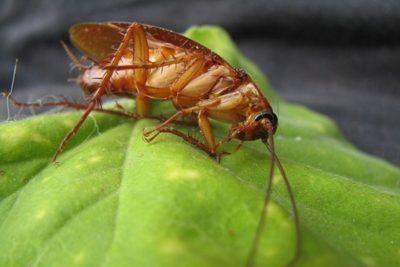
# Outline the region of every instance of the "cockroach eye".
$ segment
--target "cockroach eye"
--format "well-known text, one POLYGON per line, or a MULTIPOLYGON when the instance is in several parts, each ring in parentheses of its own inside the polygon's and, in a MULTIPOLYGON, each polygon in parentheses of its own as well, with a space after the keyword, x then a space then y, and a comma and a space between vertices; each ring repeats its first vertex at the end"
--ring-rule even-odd
POLYGON ((257 114, 255 118, 255 121, 258 121, 265 118, 269 120, 270 121, 272 125, 274 130, 276 130, 278 125, 278 119, 275 113, 271 112, 261 112, 257 114))

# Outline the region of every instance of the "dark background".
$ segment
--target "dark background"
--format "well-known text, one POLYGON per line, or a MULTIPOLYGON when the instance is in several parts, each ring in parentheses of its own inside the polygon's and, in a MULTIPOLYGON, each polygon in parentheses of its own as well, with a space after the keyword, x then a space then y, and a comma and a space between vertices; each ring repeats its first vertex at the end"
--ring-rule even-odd
MULTIPOLYGON (((172 29, 181 32, 191 25, 202 24, 216 24, 226 28, 245 55, 255 62, 269 78, 272 85, 283 97, 292 102, 300 103, 329 116, 335 120, 347 138, 362 150, 379 156, 400 165, 400 1, 357 0, 337 1, 304 1, 284 0, 262 1, 258 0, 240 1, 231 0, 199 1, 131 1, 125 0, 115 1, 107 0, 91 1, 1 0, 0 8, 0 88, 9 88, 15 57, 19 62, 14 96, 22 100, 36 100, 46 95, 81 96, 80 89, 66 80, 71 77, 69 61, 59 43, 60 40, 68 40, 67 29, 72 24, 85 21, 139 21, 172 29)), ((5 101, 0 99, 0 121, 8 118, 5 101)), ((11 119, 21 117, 19 110, 11 109, 11 119)))

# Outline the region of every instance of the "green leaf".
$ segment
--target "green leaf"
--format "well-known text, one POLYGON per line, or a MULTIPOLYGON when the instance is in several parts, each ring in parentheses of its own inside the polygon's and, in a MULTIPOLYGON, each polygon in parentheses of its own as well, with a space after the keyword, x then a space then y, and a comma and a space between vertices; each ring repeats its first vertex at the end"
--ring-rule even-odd
MULTIPOLYGON (((80 116, 80 111, 33 117, 0 125, 0 266, 244 266, 262 205, 263 190, 268 169, 268 154, 261 142, 247 142, 238 152, 223 158, 221 165, 197 149, 172 136, 164 134, 151 143, 143 142, 142 128, 155 126, 157 121, 145 120, 136 121, 97 113, 93 113, 59 158, 60 165, 49 164, 50 159, 62 138, 80 116)), ((364 154, 345 141, 332 121, 303 107, 286 103, 271 91, 265 78, 256 67, 240 54, 226 33, 218 27, 205 26, 188 29, 187 36, 208 46, 237 67, 245 69, 274 102, 279 101, 280 128, 276 134, 276 149, 290 178, 299 208, 303 239, 303 247, 298 266, 398 266, 400 262, 400 170, 384 161, 364 154)), ((283 266, 291 260, 294 252, 294 227, 287 195, 280 176, 276 173, 274 187, 273 202, 269 205, 266 228, 263 234, 257 261, 258 266, 283 266)), ((155 105, 153 113, 172 113, 171 104, 163 102, 155 105)), ((220 137, 226 132, 226 125, 215 123, 216 135, 220 137)), ((238 143, 233 143, 223 149, 232 150, 238 143)), ((189 129, 198 134, 198 129, 189 129)))

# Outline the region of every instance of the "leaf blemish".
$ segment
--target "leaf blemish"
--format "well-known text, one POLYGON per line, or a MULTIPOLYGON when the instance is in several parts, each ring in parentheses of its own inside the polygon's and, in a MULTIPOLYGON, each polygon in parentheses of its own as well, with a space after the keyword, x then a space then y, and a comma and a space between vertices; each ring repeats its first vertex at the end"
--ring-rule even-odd
POLYGON ((8 145, 6 146, 9 150, 13 150, 15 146, 16 146, 21 142, 30 137, 29 135, 29 131, 27 128, 23 127, 10 127, 9 129, 3 130, 0 136, 0 140, 2 140, 2 143, 6 143, 8 145))
POLYGON ((75 121, 71 119, 66 120, 64 121, 64 125, 68 127, 69 128, 73 127, 75 125, 75 121))
POLYGON ((85 257, 85 253, 81 252, 79 253, 73 256, 75 257, 73 258, 75 263, 77 263, 82 262, 85 257))
POLYGON ((361 259, 363 263, 367 266, 376 266, 375 262, 373 258, 369 256, 364 256, 366 257, 362 257, 361 259))
POLYGON ((200 176, 199 172, 197 170, 191 169, 190 169, 177 168, 169 170, 169 171, 166 177, 169 180, 193 180, 199 178, 200 176))
POLYGON ((92 157, 88 160, 93 163, 98 162, 102 160, 102 157, 98 155, 92 157))
POLYGON ((82 164, 77 164, 74 166, 75 170, 80 170, 85 166, 82 164))
POLYGON ((161 245, 161 252, 165 254, 173 255, 182 254, 186 249, 185 245, 180 240, 172 238, 165 240, 161 245))
POLYGON ((49 144, 50 144, 50 141, 41 135, 37 133, 32 133, 31 136, 31 140, 37 143, 46 144, 44 143, 49 144))
POLYGON ((171 161, 167 161, 165 165, 166 172, 165 179, 173 181, 180 180, 194 180, 200 178, 200 174, 199 171, 193 168, 185 168, 180 165, 177 165, 175 162, 171 161))
POLYGON ((44 218, 47 214, 47 210, 43 208, 43 209, 40 210, 36 213, 35 218, 38 220, 40 220, 44 218))
POLYGON ((275 257, 275 256, 279 254, 279 250, 277 248, 273 248, 271 246, 268 250, 264 250, 264 254, 266 258, 271 258, 271 259, 275 257))

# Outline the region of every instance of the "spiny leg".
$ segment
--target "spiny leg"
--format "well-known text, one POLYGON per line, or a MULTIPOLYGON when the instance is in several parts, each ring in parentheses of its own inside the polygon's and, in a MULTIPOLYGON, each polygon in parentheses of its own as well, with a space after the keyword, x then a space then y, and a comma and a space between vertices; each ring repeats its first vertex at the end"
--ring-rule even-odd
MULTIPOLYGON (((229 132, 229 134, 217 143, 216 148, 217 148, 224 144, 231 142, 235 135, 235 132, 229 132)), ((241 140, 240 142, 233 151, 229 152, 224 152, 224 153, 220 155, 220 159, 225 155, 230 155, 239 151, 242 146, 244 142, 244 141, 241 140)))
MULTIPOLYGON (((37 102, 25 103, 17 101, 17 100, 8 93, 3 92, 1 95, 8 98, 14 106, 22 108, 27 108, 34 107, 32 108, 51 107, 58 107, 56 106, 70 108, 78 110, 86 110, 89 106, 86 104, 77 103, 66 100, 62 101, 52 102, 37 102)), ((136 118, 136 114, 126 111, 109 110, 100 108, 94 108, 93 111, 100 112, 113 115, 121 116, 131 118, 136 118)), ((153 118, 155 117, 150 117, 153 118)))
POLYGON ((173 101, 175 105, 175 106, 179 106, 178 101, 178 96, 180 91, 185 88, 186 85, 192 80, 202 74, 204 65, 205 65, 205 60, 202 58, 196 58, 192 63, 182 74, 181 76, 174 81, 170 89, 171 93, 173 96, 173 101))
POLYGON ((197 107, 200 111, 198 112, 197 121, 200 128, 202 134, 205 140, 205 144, 190 136, 189 135, 172 128, 166 128, 167 125, 171 123, 176 122, 176 119, 180 116, 188 115, 196 110, 196 107, 188 109, 180 110, 168 119, 154 129, 148 132, 144 132, 144 138, 147 142, 151 142, 153 140, 161 133, 170 133, 179 136, 187 142, 199 148, 211 156, 216 158, 219 163, 222 156, 231 154, 228 152, 223 151, 220 153, 216 153, 216 145, 215 138, 213 134, 211 125, 208 119, 206 109, 197 107), (149 135, 155 132, 152 136, 149 135))
MULTIPOLYGON (((204 60, 200 58, 195 60, 189 67, 173 84, 170 88, 154 88, 146 85, 148 74, 147 68, 140 68, 140 66, 147 67, 155 67, 166 66, 179 63, 176 59, 168 61, 154 62, 149 62, 149 48, 145 32, 143 26, 137 23, 136 29, 133 33, 133 59, 132 66, 128 66, 134 68, 134 76, 133 74, 134 83, 138 93, 136 99, 136 111, 139 117, 144 117, 149 113, 150 105, 150 96, 161 98, 168 98, 172 91, 173 95, 185 87, 188 82, 201 73, 204 64, 204 60)), ((190 58, 185 57, 184 60, 188 60, 190 58)), ((114 69, 114 66, 110 67, 114 69)))
POLYGON ((167 133, 175 135, 181 138, 188 143, 200 149, 209 155, 209 156, 215 158, 219 163, 223 155, 230 155, 231 153, 223 151, 219 153, 210 150, 207 144, 203 143, 189 134, 183 132, 176 129, 170 128, 163 128, 159 130, 156 133, 150 137, 143 136, 146 142, 150 142, 154 140, 160 133, 167 133))
POLYGON ((106 69, 134 69, 133 81, 137 90, 136 103, 136 114, 140 117, 147 117, 150 110, 150 95, 159 98, 164 98, 169 96, 170 92, 169 88, 154 88, 146 85, 148 74, 148 69, 159 67, 165 65, 176 64, 176 61, 164 62, 149 62, 149 48, 145 32, 143 26, 139 24, 135 24, 135 30, 133 33, 133 56, 132 65, 121 66, 114 66, 112 65, 106 66, 106 69))
MULTIPOLYGON (((89 104, 79 120, 72 130, 71 129, 63 139, 55 153, 52 159, 52 162, 55 162, 57 157, 61 153, 69 139, 71 139, 79 129, 91 112, 96 106, 100 99, 105 93, 107 87, 114 72, 114 69, 108 69, 98 88, 92 98, 89 104)), ((114 66, 118 65, 128 46, 131 39, 136 33, 141 26, 140 24, 136 23, 132 23, 127 30, 125 34, 121 43, 116 51, 114 56, 111 61, 110 66, 114 66)))
POLYGON ((195 138, 191 136, 176 129, 170 128, 163 128, 159 130, 158 129, 157 133, 152 136, 148 138, 144 136, 144 138, 146 142, 150 142, 154 140, 160 133, 168 133, 173 134, 181 138, 187 142, 197 147, 207 153, 211 155, 209 150, 207 146, 195 138))
POLYGON ((221 158, 226 155, 230 155, 235 152, 239 150, 243 143, 244 142, 240 142, 240 144, 235 148, 233 152, 231 152, 223 151, 219 153, 216 153, 216 151, 217 147, 224 143, 226 143, 230 142, 233 138, 233 137, 230 132, 228 138, 224 138, 220 143, 216 144, 214 135, 212 129, 211 125, 208 118, 207 111, 205 110, 201 110, 198 114, 198 123, 201 130, 201 132, 205 139, 208 146, 209 152, 209 154, 215 156, 217 161, 220 162, 221 158))
MULTIPOLYGON (((144 92, 148 74, 146 69, 142 68, 134 69, 133 80, 138 93, 136 99, 136 112, 138 116, 142 117, 146 116, 149 112, 150 108, 150 100, 144 92)), ((140 24, 135 25, 135 30, 133 33, 133 64, 139 64, 145 62, 149 62, 149 48, 145 32, 143 28, 140 24)))
POLYGON ((208 148, 210 152, 210 154, 215 155, 216 149, 215 138, 212 131, 212 128, 208 119, 207 113, 205 109, 202 109, 198 114, 198 122, 201 132, 205 139, 208 146, 208 148))
MULTIPOLYGON (((203 59, 199 58, 194 61, 183 73, 180 77, 175 80, 170 89, 170 92, 176 96, 178 95, 179 91, 181 91, 190 81, 196 77, 201 74, 204 63, 205 63, 203 59)), ((144 136, 147 137, 151 134, 158 131, 176 120, 178 117, 190 114, 196 110, 203 109, 197 106, 196 106, 190 108, 182 109, 178 111, 172 116, 154 129, 150 131, 144 133, 144 136)))
POLYGON ((192 107, 194 108, 189 108, 180 110, 178 111, 173 115, 155 128, 153 130, 147 131, 144 132, 144 136, 147 138, 153 139, 155 138, 148 137, 155 132, 156 132, 156 135, 158 135, 157 132, 158 132, 162 129, 169 124, 174 122, 175 121, 181 116, 187 115, 193 112, 198 107, 192 107))
POLYGON ((146 117, 150 110, 150 99, 145 95, 139 92, 136 98, 136 112, 137 116, 142 117, 146 117))
MULTIPOLYGON (((88 105, 74 102, 66 100, 62 101, 54 102, 38 102, 24 103, 18 101, 8 93, 2 91, 1 95, 9 99, 12 104, 17 107, 23 108, 27 108, 34 107, 32 108, 53 107, 62 107, 74 109, 79 110, 86 110, 88 107, 88 105)), ((117 106, 119 110, 115 110, 99 108, 94 108, 93 111, 124 117, 130 118, 137 119, 139 118, 136 114, 128 111, 125 111, 124 107, 116 102, 116 106, 117 106)), ((191 121, 177 120, 173 123, 186 126, 197 126, 197 121, 191 121)), ((161 122, 165 122, 168 118, 162 115, 155 116, 149 115, 140 118, 142 118, 153 119, 157 120, 161 122)))

